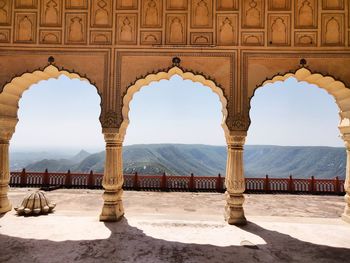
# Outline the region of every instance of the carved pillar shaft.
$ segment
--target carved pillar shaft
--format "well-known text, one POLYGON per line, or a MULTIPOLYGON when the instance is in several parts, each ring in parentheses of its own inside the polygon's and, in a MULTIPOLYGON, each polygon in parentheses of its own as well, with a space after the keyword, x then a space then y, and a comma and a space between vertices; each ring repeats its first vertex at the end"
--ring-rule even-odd
POLYGON ((246 224, 246 220, 243 208, 244 198, 243 194, 245 190, 244 166, 243 161, 243 148, 245 140, 246 135, 245 131, 237 134, 231 135, 227 138, 227 142, 228 146, 227 154, 226 177, 225 182, 227 190, 225 194, 227 203, 225 209, 225 219, 229 224, 240 225, 246 224))
POLYGON ((345 199, 346 204, 344 212, 342 216, 342 219, 347 222, 350 223, 350 134, 347 136, 343 136, 344 139, 346 143, 347 160, 346 169, 346 177, 345 181, 344 188, 346 192, 345 199))
POLYGON ((10 178, 9 163, 9 141, 7 140, 1 140, 0 138, 0 213, 5 213, 11 210, 12 207, 10 203, 7 195, 8 191, 8 186, 10 178))
POLYGON ((122 196, 123 192, 122 188, 124 179, 123 178, 122 151, 122 141, 118 133, 104 133, 106 144, 106 156, 103 183, 102 183, 105 190, 103 195, 104 203, 102 211, 100 218, 101 221, 118 221, 124 215, 124 211, 122 201, 122 196))

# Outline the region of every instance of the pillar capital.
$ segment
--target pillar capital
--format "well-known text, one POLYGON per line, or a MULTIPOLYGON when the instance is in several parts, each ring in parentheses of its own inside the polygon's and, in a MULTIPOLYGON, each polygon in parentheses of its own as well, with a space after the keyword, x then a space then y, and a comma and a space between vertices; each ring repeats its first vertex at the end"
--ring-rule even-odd
POLYGON ((247 132, 245 131, 230 131, 228 135, 226 135, 226 141, 229 148, 232 147, 238 147, 236 148, 242 147, 244 146, 247 134, 247 132))
POLYGON ((15 132, 15 128, 18 122, 18 120, 17 118, 2 116, 0 118, 0 142, 7 142, 8 143, 12 137, 13 133, 15 132))

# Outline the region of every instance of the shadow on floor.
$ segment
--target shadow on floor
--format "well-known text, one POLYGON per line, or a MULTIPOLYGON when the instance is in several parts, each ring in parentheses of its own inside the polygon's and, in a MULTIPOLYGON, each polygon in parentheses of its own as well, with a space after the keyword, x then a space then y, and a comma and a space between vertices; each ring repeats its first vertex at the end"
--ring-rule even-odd
MULTIPOLYGON (((221 262, 267 262, 271 263, 278 262, 348 262, 350 255, 350 249, 329 247, 301 241, 290 236, 265 229, 254 223, 250 223, 241 229, 261 237, 268 244, 255 246, 235 246, 221 247, 212 245, 188 244, 157 239, 146 235, 139 229, 129 225, 127 219, 123 219, 118 223, 104 223, 111 232, 109 239, 68 241, 57 242, 46 240, 39 240, 25 239, 8 236, 0 235, 0 262, 72 262, 148 262, 152 263, 161 262, 173 263, 190 262, 210 263, 221 262)), ((319 237, 322 238, 322 232, 319 237)))

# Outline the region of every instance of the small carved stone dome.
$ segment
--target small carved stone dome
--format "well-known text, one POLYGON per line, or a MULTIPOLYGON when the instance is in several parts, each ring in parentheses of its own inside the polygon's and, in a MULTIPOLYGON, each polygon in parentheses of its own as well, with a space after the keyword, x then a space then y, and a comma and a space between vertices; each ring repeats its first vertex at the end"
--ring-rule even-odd
POLYGON ((21 206, 20 206, 14 209, 16 210, 18 215, 37 215, 50 213, 55 208, 56 204, 54 203, 50 203, 49 199, 48 199, 43 191, 36 191, 33 193, 31 193, 26 196, 22 202, 21 206))

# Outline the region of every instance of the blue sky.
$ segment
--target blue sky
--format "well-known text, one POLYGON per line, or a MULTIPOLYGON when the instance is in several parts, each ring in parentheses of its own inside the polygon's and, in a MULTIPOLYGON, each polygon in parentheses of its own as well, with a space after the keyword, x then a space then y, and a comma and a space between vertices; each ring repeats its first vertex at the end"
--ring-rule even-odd
MULTIPOLYGON (((12 151, 33 150, 65 150, 76 151, 82 149, 90 151, 96 151, 104 149, 104 143, 98 118, 100 113, 100 100, 95 88, 86 82, 78 80, 71 80, 63 76, 56 80, 42 81, 25 92, 20 102, 19 117, 20 121, 11 142, 12 151)), ((182 80, 180 76, 175 76, 170 80, 163 80, 143 88, 140 92, 135 94, 130 106, 130 122, 125 140, 125 145, 144 143, 195 143, 217 145, 225 145, 224 134, 220 124, 222 120, 221 105, 218 96, 207 87, 200 84, 182 80)), ((332 97, 318 87, 288 79, 285 83, 277 83, 258 89, 252 101, 251 117, 252 123, 248 133, 247 144, 294 145, 312 145, 343 146, 337 126, 339 122, 338 109, 332 97)))

